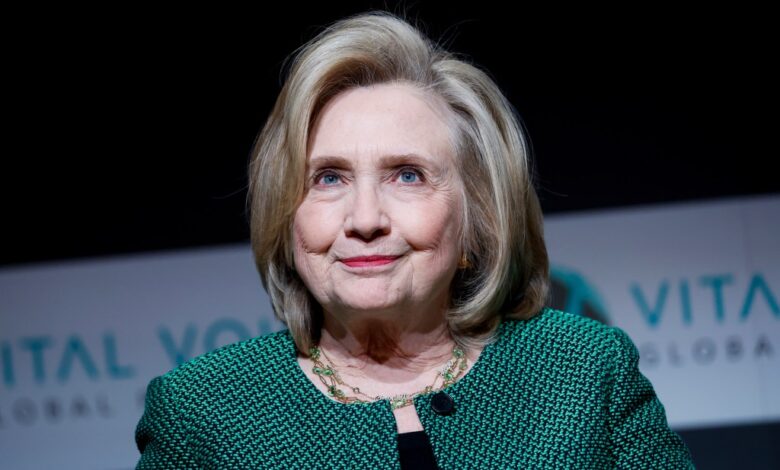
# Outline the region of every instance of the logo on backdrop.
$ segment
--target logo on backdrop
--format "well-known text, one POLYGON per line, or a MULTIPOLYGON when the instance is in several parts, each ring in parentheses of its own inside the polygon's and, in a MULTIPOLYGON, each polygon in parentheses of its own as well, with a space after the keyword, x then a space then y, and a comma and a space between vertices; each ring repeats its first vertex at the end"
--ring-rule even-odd
POLYGON ((552 294, 551 304, 553 308, 594 319, 606 324, 610 324, 608 313, 601 296, 593 285, 587 281, 585 277, 575 271, 558 266, 551 266, 551 280, 552 294))
MULTIPOLYGON (((776 346, 766 331, 754 332, 740 326, 755 315, 768 315, 780 321, 780 312, 776 292, 763 274, 755 273, 740 281, 740 277, 734 274, 703 275, 694 279, 682 279, 675 283, 665 278, 653 286, 631 281, 627 287, 633 307, 626 315, 636 314, 651 335, 670 337, 667 330, 663 335, 657 333, 664 327, 680 328, 687 333, 684 340, 672 340, 644 341, 639 344, 641 367, 648 369, 663 367, 707 366, 722 361, 735 362, 747 360, 764 360, 774 357, 776 346), (709 315, 721 334, 699 335, 695 333, 696 317, 709 315), (703 290, 704 298, 711 298, 709 304, 694 310, 691 294, 703 294, 693 289, 703 290), (732 312, 726 311, 726 300, 738 300, 739 310, 732 312)), ((594 283, 588 281, 582 273, 555 265, 551 270, 552 292, 552 307, 598 320, 607 324, 616 323, 619 327, 620 319, 610 314, 606 304, 594 283)))
MULTIPOLYGON (((114 332, 104 332, 99 341, 76 334, 61 338, 50 335, 37 335, 21 337, 14 340, 0 340, 0 389, 3 393, 3 399, 0 403, 0 432, 16 426, 54 425, 69 422, 112 419, 117 415, 118 409, 132 407, 140 412, 143 407, 146 388, 146 378, 134 393, 131 404, 118 402, 116 397, 100 388, 100 383, 121 381, 138 385, 138 365, 120 353, 129 343, 138 342, 137 338, 118 337, 114 332), (87 393, 72 391, 86 387, 93 392, 87 393), (40 391, 51 392, 41 397, 40 391)), ((221 346, 278 330, 281 325, 277 320, 263 317, 252 327, 235 318, 217 318, 205 325, 190 323, 180 330, 160 324, 157 329, 157 340, 163 356, 162 366, 171 369, 201 354, 206 353, 221 346)))

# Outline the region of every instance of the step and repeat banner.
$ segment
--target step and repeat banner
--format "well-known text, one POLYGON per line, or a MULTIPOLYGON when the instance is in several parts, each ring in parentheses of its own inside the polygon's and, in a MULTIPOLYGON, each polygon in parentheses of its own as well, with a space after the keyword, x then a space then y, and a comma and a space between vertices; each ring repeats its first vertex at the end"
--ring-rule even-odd
MULTIPOLYGON (((132 469, 139 457, 133 438, 148 381, 187 360, 218 347, 282 328, 273 315, 253 264, 250 247, 242 245, 0 269, 0 467, 12 469, 132 469)), ((554 306, 623 328, 633 339, 641 353, 641 369, 650 379, 665 406, 670 423, 678 430, 780 420, 780 195, 553 216, 546 219, 546 236, 553 268, 554 306)))

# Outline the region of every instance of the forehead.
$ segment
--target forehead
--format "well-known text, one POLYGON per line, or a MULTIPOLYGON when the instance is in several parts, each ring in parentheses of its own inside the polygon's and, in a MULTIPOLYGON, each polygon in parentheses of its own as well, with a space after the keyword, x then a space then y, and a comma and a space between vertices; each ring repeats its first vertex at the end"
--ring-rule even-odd
POLYGON ((382 84, 349 89, 332 98, 323 108, 314 124, 310 137, 307 156, 309 160, 322 156, 337 156, 359 160, 388 155, 416 154, 430 159, 454 161, 453 133, 451 115, 446 105, 439 98, 424 95, 422 91, 406 84, 382 84))

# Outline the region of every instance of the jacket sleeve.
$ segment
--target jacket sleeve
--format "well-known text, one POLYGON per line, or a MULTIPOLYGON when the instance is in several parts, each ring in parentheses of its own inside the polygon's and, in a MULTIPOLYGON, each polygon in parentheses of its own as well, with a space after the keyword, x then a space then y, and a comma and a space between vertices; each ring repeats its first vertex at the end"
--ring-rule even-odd
POLYGON ((189 451, 184 423, 180 418, 179 411, 175 398, 164 376, 158 376, 151 380, 147 387, 144 412, 135 430, 135 441, 141 455, 135 470, 153 469, 157 470, 192 469, 198 468, 189 451))
POLYGON ((617 328, 612 328, 615 338, 615 359, 609 395, 609 416, 613 451, 617 468, 644 469, 693 469, 692 457, 682 439, 668 427, 664 408, 657 397, 649 380, 638 369, 639 355, 636 347, 626 333, 617 328))

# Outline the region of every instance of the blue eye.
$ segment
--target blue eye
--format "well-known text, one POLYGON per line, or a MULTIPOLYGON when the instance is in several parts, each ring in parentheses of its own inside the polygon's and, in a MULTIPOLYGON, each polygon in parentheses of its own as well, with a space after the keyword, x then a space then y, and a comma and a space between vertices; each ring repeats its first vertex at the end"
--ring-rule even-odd
POLYGON ((327 185, 333 185, 339 183, 340 179, 339 176, 333 173, 326 173, 320 177, 322 184, 327 185))
POLYGON ((400 177, 401 181, 405 183, 414 183, 419 181, 419 175, 415 172, 410 170, 406 170, 402 172, 401 171, 400 177))

